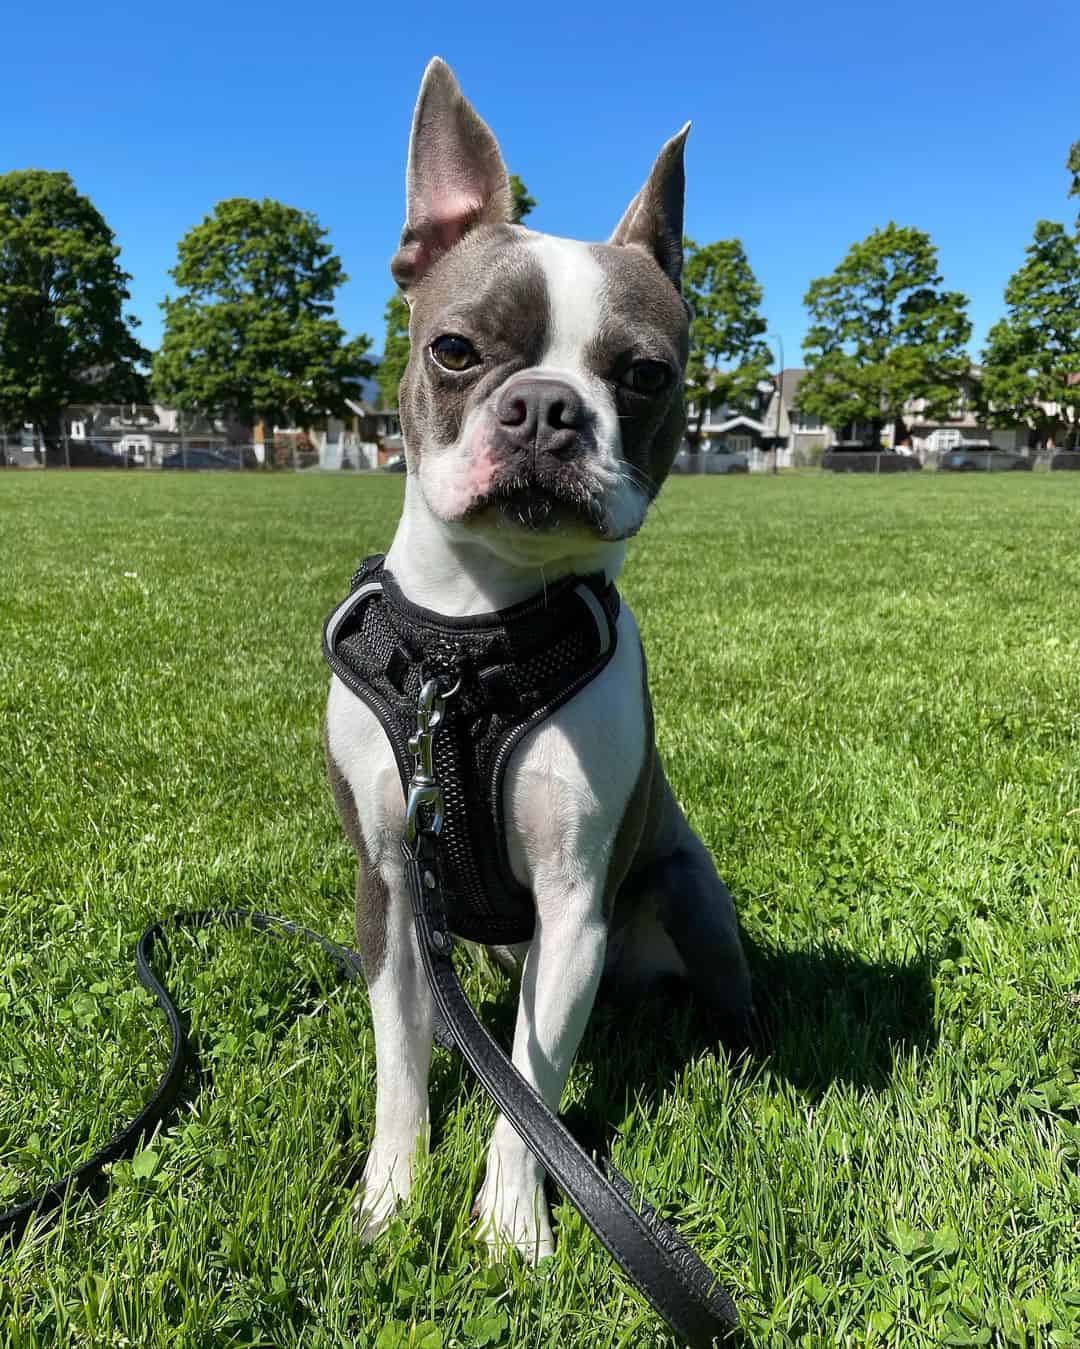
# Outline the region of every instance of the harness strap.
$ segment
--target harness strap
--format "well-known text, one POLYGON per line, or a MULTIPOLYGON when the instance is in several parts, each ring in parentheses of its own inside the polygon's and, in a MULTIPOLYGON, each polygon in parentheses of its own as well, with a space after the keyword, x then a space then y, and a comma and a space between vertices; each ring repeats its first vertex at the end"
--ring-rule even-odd
POLYGON ((693 1349, 711 1349, 716 1342, 733 1343, 739 1320, 734 1303, 715 1275, 670 1224, 666 1223, 609 1162, 602 1173, 562 1122, 524 1078, 476 1014, 463 989, 453 963, 453 940, 445 926, 434 835, 421 833, 415 851, 403 843, 405 875, 411 898, 421 958, 437 1007, 463 1057, 531 1152, 579 1211, 590 1229, 662 1318, 693 1349))

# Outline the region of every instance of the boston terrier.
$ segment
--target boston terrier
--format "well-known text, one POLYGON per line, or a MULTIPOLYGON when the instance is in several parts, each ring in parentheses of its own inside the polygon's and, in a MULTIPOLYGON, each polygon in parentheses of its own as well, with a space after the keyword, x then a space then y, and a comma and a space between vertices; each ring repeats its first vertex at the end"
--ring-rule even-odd
MULTIPOLYGON (((565 577, 615 578, 678 449, 684 428, 683 373, 688 351, 688 317, 681 291, 685 127, 667 143, 606 244, 554 237, 514 224, 508 175, 494 136, 463 96, 449 67, 436 58, 423 74, 409 145, 405 228, 391 270, 410 307, 411 353, 399 392, 407 465, 403 511, 384 563, 399 592, 420 611, 459 620, 533 601, 565 577)), ((664 976, 682 977, 731 1025, 750 1019, 751 986, 731 897, 672 794, 655 748, 644 655, 633 616, 624 604, 617 610, 615 652, 601 672, 516 744, 502 780, 503 848, 515 880, 530 893, 535 912, 533 939, 494 952, 521 974, 512 1062, 555 1110, 602 979, 634 992, 664 976)), ((377 1055, 376 1125, 356 1209, 363 1239, 374 1239, 409 1195, 418 1154, 427 1143, 434 1005, 420 962, 400 851, 404 813, 403 783, 387 733, 369 707, 334 677, 325 718, 328 766, 340 818, 359 858, 355 931, 370 995, 377 1055)), ((494 1128, 475 1211, 480 1235, 491 1247, 514 1247, 534 1261, 554 1251, 542 1167, 501 1115, 494 1128)))

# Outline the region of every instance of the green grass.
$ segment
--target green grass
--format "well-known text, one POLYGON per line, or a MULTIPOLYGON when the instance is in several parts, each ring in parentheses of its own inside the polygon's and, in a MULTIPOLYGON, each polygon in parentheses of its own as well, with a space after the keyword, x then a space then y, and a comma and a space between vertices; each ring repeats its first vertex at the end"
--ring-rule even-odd
MULTIPOLYGON (((644 629, 661 746, 675 787, 737 897, 756 974, 776 1021, 776 1050, 767 1061, 730 1065, 686 1004, 644 1006, 629 1019, 598 1009, 567 1093, 586 1122, 610 1133, 614 1158, 726 1278, 756 1345, 1080 1345, 1080 484, 1063 475, 924 477, 912 480, 797 478, 672 481, 631 554, 622 588, 644 629)), ((165 1023, 133 979, 133 942, 154 915, 220 903, 261 905, 350 940, 352 866, 322 777, 320 624, 360 556, 388 544, 401 492, 400 479, 6 473, 0 489, 0 1210, 75 1165, 139 1108, 165 1062, 165 1023)), ((19 1346, 666 1346, 673 1343, 565 1204, 558 1205, 559 1252, 540 1269, 487 1265, 468 1225, 493 1109, 457 1061, 439 1052, 431 1079, 436 1140, 413 1202, 375 1248, 356 1245, 348 1209, 373 1123, 373 1044, 366 998, 305 950, 242 932, 176 947, 166 975, 189 1014, 208 1073, 180 1115, 134 1164, 117 1164, 98 1202, 87 1196, 0 1258, 0 1344, 19 1346)), ((495 1025, 510 1024, 508 987, 474 970, 471 989, 495 1025)))

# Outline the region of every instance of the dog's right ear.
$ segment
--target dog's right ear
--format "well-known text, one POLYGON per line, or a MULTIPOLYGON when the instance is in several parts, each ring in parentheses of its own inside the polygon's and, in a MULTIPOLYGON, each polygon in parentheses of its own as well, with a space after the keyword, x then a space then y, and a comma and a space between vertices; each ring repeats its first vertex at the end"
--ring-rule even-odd
POLYGON ((433 58, 424 74, 413 118, 407 174, 407 213, 400 246, 391 263, 392 274, 405 294, 422 279, 436 259, 460 241, 472 229, 480 224, 507 223, 512 219, 512 195, 506 170, 494 135, 463 96, 453 73, 441 59, 433 58))

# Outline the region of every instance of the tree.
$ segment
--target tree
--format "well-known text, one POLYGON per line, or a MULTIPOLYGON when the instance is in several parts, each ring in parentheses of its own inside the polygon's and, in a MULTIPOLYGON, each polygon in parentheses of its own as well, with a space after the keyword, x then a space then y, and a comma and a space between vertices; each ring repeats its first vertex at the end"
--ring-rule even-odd
POLYGON ((770 353, 761 339, 768 325, 758 312, 763 293, 738 239, 721 240, 700 247, 689 239, 684 239, 683 293, 691 309, 690 346, 686 374, 686 399, 688 407, 686 438, 694 453, 700 445, 706 409, 725 405, 735 410, 749 410, 757 386, 768 374, 770 353))
POLYGON ((538 203, 530 196, 522 179, 516 175, 510 175, 509 180, 513 202, 512 222, 520 224, 531 212, 538 203))
POLYGON ((1070 383, 1070 377, 1080 370, 1080 232, 1072 233, 1056 222, 1041 221, 1036 225, 1033 242, 1026 249, 1026 260, 1009 281, 1004 292, 1008 314, 991 328, 983 358, 983 394, 992 424, 1025 424, 1041 437, 1068 438, 1074 446, 1080 433, 1080 384, 1070 383), (1039 404, 1055 405, 1055 412, 1039 404))
POLYGON ((66 404, 104 399, 138 399, 144 393, 138 365, 149 357, 134 337, 135 319, 123 313, 130 276, 120 268, 113 233, 89 199, 78 192, 68 173, 28 170, 0 174, 0 425, 34 424, 44 437, 47 461, 62 457, 61 415, 66 404))
POLYGON ((890 223, 852 246, 833 274, 812 281, 804 299, 812 321, 802 346, 809 368, 799 388, 799 408, 836 427, 860 421, 870 424, 872 444, 879 447, 882 428, 890 422, 899 427, 907 400, 922 398, 931 416, 947 416, 969 364, 964 348, 971 330, 963 294, 943 290, 935 249, 927 233, 890 223))
POLYGON ((408 362, 410 349, 409 330, 409 307, 400 292, 395 292, 388 301, 385 309, 386 331, 382 357, 379 363, 376 376, 383 401, 388 408, 396 408, 398 404, 398 388, 408 362))
MULTIPOLYGON (((1072 180, 1069 191, 1070 196, 1080 196, 1080 140, 1077 140, 1071 147, 1066 167, 1072 176, 1072 180)), ((1080 230, 1080 214, 1077 216, 1077 226, 1080 230)))
POLYGON ((364 356, 371 342, 364 334, 349 341, 331 312, 335 291, 347 278, 315 216, 270 199, 235 198, 223 201, 179 242, 177 264, 170 274, 185 294, 164 299, 165 326, 161 347, 154 360, 152 378, 156 395, 182 408, 214 416, 231 415, 248 422, 301 424, 318 415, 342 411, 352 382, 372 372, 373 364, 364 356))
MULTIPOLYGON (((397 408, 399 384, 408 362, 410 348, 409 339, 409 308, 401 294, 396 291, 388 300, 384 313, 386 328, 383 351, 376 376, 383 402, 389 408, 397 408)), ((510 175, 509 180, 513 202, 512 223, 521 223, 537 204, 518 175, 510 175)))

